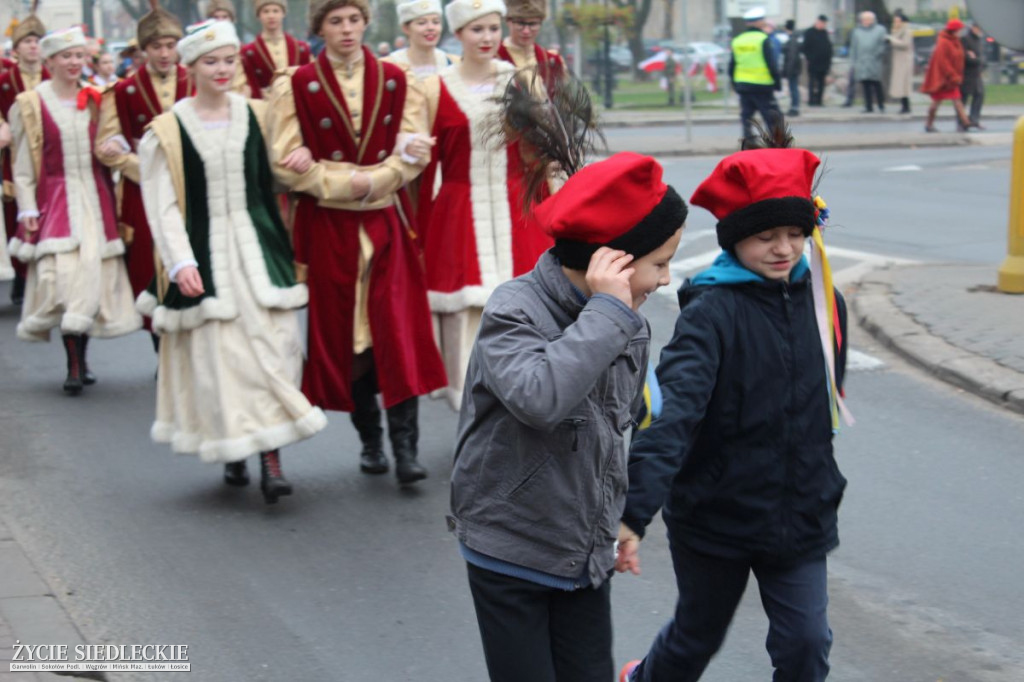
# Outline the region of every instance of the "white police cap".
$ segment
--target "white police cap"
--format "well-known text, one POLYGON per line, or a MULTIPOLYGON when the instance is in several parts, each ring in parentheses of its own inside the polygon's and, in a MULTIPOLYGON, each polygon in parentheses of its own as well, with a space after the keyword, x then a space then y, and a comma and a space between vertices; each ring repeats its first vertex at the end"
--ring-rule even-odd
POLYGON ((743 19, 748 22, 752 22, 765 19, 766 15, 766 9, 763 7, 754 7, 743 14, 743 19))

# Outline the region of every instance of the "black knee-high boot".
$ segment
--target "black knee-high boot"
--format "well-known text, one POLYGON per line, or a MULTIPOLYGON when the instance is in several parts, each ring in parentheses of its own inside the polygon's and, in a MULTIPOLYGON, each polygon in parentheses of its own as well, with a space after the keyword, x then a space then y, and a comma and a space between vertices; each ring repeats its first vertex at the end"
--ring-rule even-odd
POLYGON ((81 360, 82 356, 80 347, 81 345, 81 335, 67 334, 62 336, 67 358, 67 376, 63 386, 63 390, 71 395, 78 395, 83 390, 83 385, 81 360))
POLYGON ((355 406, 351 416, 351 420, 359 435, 362 446, 360 457, 360 468, 362 472, 370 474, 382 474, 387 472, 389 468, 388 461, 383 451, 383 430, 381 424, 381 411, 376 398, 376 382, 374 373, 369 371, 352 383, 352 395, 355 406))
POLYGON ((95 384, 97 380, 96 376, 89 369, 87 361, 86 353, 88 342, 90 337, 86 334, 83 334, 79 345, 80 351, 81 373, 82 383, 87 386, 95 384))
POLYGON ((281 467, 279 454, 277 450, 260 453, 261 473, 261 490, 267 504, 273 504, 277 502, 279 497, 292 494, 292 486, 285 478, 281 467))
POLYGON ((396 474, 400 484, 409 484, 426 478, 428 474, 425 468, 418 462, 417 455, 418 438, 419 434, 418 425, 418 398, 414 397, 387 409, 388 431, 396 464, 396 474))

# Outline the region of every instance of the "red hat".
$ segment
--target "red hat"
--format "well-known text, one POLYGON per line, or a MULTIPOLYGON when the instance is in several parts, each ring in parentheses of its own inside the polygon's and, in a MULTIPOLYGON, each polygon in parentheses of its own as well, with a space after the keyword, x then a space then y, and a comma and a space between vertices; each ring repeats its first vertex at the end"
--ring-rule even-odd
POLYGON ((787 148, 767 148, 741 151, 724 158, 696 190, 690 200, 692 204, 704 207, 718 218, 717 233, 719 245, 726 250, 745 238, 775 227, 791 225, 802 227, 809 236, 815 223, 813 202, 811 198, 815 172, 821 161, 808 150, 787 148))
POLYGON ((964 28, 963 22, 958 19, 953 18, 949 20, 945 27, 946 31, 956 32, 964 28))
POLYGON ((638 258, 658 248, 682 226, 687 214, 686 204, 675 190, 662 181, 663 169, 654 158, 630 152, 622 152, 583 168, 569 178, 563 187, 536 208, 535 214, 543 230, 557 241, 553 252, 566 267, 585 270, 593 253, 602 245, 623 250, 638 258))

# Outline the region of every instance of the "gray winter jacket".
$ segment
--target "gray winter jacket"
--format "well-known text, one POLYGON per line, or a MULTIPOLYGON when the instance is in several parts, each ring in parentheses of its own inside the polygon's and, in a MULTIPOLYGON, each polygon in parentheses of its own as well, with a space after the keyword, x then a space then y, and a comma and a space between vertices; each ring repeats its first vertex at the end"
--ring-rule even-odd
POLYGON ((883 65, 887 44, 885 38, 887 34, 885 27, 877 23, 867 28, 861 25, 856 26, 851 34, 850 55, 856 81, 869 80, 881 81, 883 76, 883 65))
POLYGON ((450 528, 468 548, 494 558, 561 577, 601 584, 614 565, 614 548, 627 488, 624 436, 641 404, 650 340, 649 328, 644 318, 609 297, 597 294, 584 305, 551 253, 545 253, 532 272, 500 286, 487 303, 467 372, 452 475, 450 528))

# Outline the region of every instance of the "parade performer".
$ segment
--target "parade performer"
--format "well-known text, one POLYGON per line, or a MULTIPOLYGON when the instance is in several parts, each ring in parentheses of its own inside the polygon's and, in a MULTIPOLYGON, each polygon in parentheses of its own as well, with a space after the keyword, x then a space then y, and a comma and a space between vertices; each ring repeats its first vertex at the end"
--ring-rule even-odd
MULTIPOLYGON (((150 285, 154 276, 154 245, 141 198, 138 151, 138 145, 146 127, 154 117, 169 110, 175 102, 191 94, 192 87, 185 69, 178 64, 177 42, 183 35, 181 25, 175 17, 161 8, 157 0, 151 0, 151 10, 139 20, 137 27, 137 42, 147 57, 145 64, 134 74, 123 79, 104 92, 96 139, 97 159, 121 175, 118 188, 118 228, 127 248, 126 259, 133 292, 136 297, 150 285)), ((158 348, 159 336, 152 333, 154 349, 158 348)), ((145 319, 145 327, 152 332, 150 320, 145 319)))
MULTIPOLYGON (((395 51, 382 60, 405 68, 407 79, 415 79, 422 89, 426 105, 427 130, 432 130, 436 116, 439 98, 440 86, 437 74, 446 67, 459 61, 459 57, 445 52, 436 48, 442 32, 442 9, 440 0, 409 0, 396 6, 399 22, 403 32, 409 39, 409 47, 395 51)), ((421 245, 425 240, 425 232, 429 224, 430 212, 437 189, 437 156, 435 147, 421 174, 408 183, 407 193, 412 204, 421 245)))
POLYGON ((12 141, 10 126, 7 122, 10 110, 17 96, 23 92, 33 89, 49 76, 42 62, 40 41, 47 31, 36 14, 37 2, 33 2, 31 13, 15 28, 11 36, 13 53, 19 58, 0 75, 0 163, 2 167, 3 189, 3 214, 6 236, 0 239, 3 243, 0 247, 0 280, 14 279, 11 292, 12 303, 20 306, 24 298, 26 265, 18 260, 9 258, 5 243, 14 237, 17 229, 17 214, 10 145, 12 141))
POLYGON ((841 396, 845 366, 846 316, 842 296, 834 289, 820 233, 828 210, 812 190, 819 158, 803 149, 765 148, 738 152, 723 159, 692 195, 691 203, 708 209, 717 219, 718 241, 723 250, 712 266, 684 285, 679 294, 681 310, 671 342, 663 349, 657 374, 663 396, 662 415, 632 440, 628 469, 629 488, 620 532, 618 569, 638 572, 639 537, 662 506, 679 593, 674 618, 660 631, 644 661, 626 664, 620 682, 697 681, 722 642, 752 571, 770 624, 767 642, 776 680, 822 681, 827 677, 832 634, 828 623, 826 554, 838 545, 837 512, 846 483, 835 462, 832 441, 845 410, 841 396), (810 265, 803 254, 806 238, 813 239, 810 265))
POLYGON ((205 14, 206 18, 234 23, 237 21, 235 8, 232 0, 209 0, 206 5, 206 9, 205 14))
POLYGON ((245 45, 242 49, 242 63, 248 82, 252 99, 264 99, 269 93, 269 89, 275 73, 280 69, 308 64, 311 59, 311 51, 308 43, 296 39, 284 31, 283 26, 287 10, 287 3, 283 0, 254 0, 254 12, 262 27, 261 32, 252 43, 245 45))
POLYGON ((303 378, 303 390, 313 403, 327 409, 349 411, 362 443, 360 469, 369 474, 385 473, 389 467, 382 448, 381 415, 375 393, 381 392, 399 483, 418 482, 428 474, 418 461, 418 397, 444 386, 444 370, 432 338, 423 269, 403 185, 417 174, 429 154, 430 141, 423 132, 421 93, 398 66, 377 60, 361 43, 371 14, 366 0, 320 0, 311 11, 311 33, 323 38, 326 47, 315 61, 275 80, 270 107, 274 171, 291 190, 300 194, 295 221, 296 259, 308 265, 309 303, 308 358, 303 378), (306 174, 291 173, 275 162, 302 147, 308 147, 315 162, 306 174), (402 156, 394 152, 400 131, 407 133, 402 156))
POLYGON ((567 72, 566 65, 556 50, 543 48, 536 43, 537 36, 547 15, 547 4, 545 0, 510 0, 507 4, 506 22, 509 32, 498 48, 497 57, 513 64, 519 69, 535 67, 540 77, 540 82, 546 86, 549 92, 567 72))
POLYGON ((19 227, 9 245, 11 254, 28 264, 25 298, 16 334, 26 341, 48 341, 51 329, 60 328, 67 357, 67 376, 63 389, 74 396, 96 381, 85 362, 88 336, 113 337, 140 329, 141 321, 132 304, 132 294, 123 259, 124 245, 117 232, 113 189, 108 170, 92 157, 100 92, 79 83, 86 55, 86 38, 78 27, 45 35, 40 45, 51 79, 18 96, 9 114, 14 140, 14 176, 17 199, 19 227))
POLYGON ((449 54, 437 48, 443 30, 442 17, 442 8, 440 0, 408 0, 397 5, 396 10, 401 30, 409 38, 409 47, 391 52, 384 60, 406 68, 419 81, 423 81, 459 60, 457 56, 449 54))
POLYGON ((460 405, 467 363, 485 302, 499 284, 531 270, 539 257, 554 243, 524 210, 521 178, 525 167, 517 144, 502 144, 488 134, 500 108, 494 95, 503 93, 515 74, 515 66, 493 57, 501 39, 501 17, 506 11, 502 0, 454 0, 445 7, 449 27, 463 44, 463 60, 441 72, 439 102, 433 128, 442 181, 425 229, 425 254, 430 303, 448 379, 447 397, 454 410, 460 405))
POLYGON ((299 391, 303 352, 296 309, 308 303, 307 286, 296 281, 291 248, 270 187, 272 180, 262 127, 266 106, 229 92, 240 45, 233 23, 212 20, 192 27, 177 46, 197 91, 153 120, 138 149, 144 205, 163 266, 150 290, 139 297, 139 307, 152 316, 155 331, 161 334, 156 413, 151 435, 155 441, 169 443, 175 452, 198 454, 204 462, 225 462, 225 483, 245 486, 249 480, 245 457, 260 452, 261 490, 268 505, 293 492, 281 469, 278 449, 316 434, 326 426, 326 416, 299 391))
MULTIPOLYGON (((662 180, 663 168, 652 158, 626 152, 582 168, 585 155, 572 152, 587 135, 590 116, 542 121, 549 107, 516 108, 511 121, 526 121, 524 142, 540 130, 565 130, 532 147, 548 154, 570 175, 563 188, 536 208, 537 221, 555 242, 528 274, 498 286, 484 308, 480 330, 472 351, 458 427, 449 523, 465 560, 490 680, 500 682, 531 680, 597 681, 613 678, 609 576, 615 560, 615 541, 627 486, 624 436, 641 409, 650 342, 649 325, 638 309, 655 290, 670 283, 669 265, 678 246, 687 212, 684 200, 662 180)), ((544 164, 531 165, 531 177, 544 164)))

